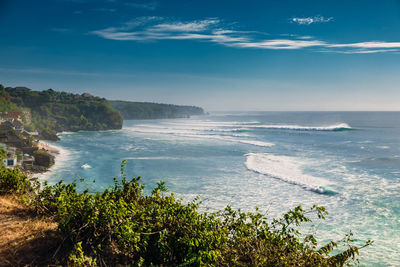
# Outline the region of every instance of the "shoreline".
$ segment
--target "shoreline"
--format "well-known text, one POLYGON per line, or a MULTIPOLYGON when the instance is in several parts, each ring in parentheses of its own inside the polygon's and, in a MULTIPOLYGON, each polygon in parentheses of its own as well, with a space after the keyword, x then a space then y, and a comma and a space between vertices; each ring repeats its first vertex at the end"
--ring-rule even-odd
POLYGON ((45 142, 40 140, 38 143, 38 148, 44 150, 48 152, 55 157, 60 154, 60 149, 54 145, 53 145, 46 143, 45 142))
MULTIPOLYGON (((43 141, 40 141, 41 146, 45 149, 53 156, 54 156, 54 164, 44 172, 36 173, 33 174, 32 177, 37 179, 42 182, 53 178, 57 178, 57 177, 53 177, 54 172, 57 170, 62 169, 65 164, 68 164, 71 155, 71 151, 67 149, 52 143, 51 144, 43 141)), ((59 178, 61 179, 61 177, 58 177, 59 178)))
POLYGON ((34 179, 43 180, 47 174, 51 172, 54 167, 54 166, 59 165, 59 160, 60 154, 62 149, 61 149, 55 145, 47 143, 41 140, 39 140, 38 144, 38 148, 47 152, 54 157, 54 164, 50 167, 45 170, 41 171, 24 170, 24 173, 27 175, 29 179, 34 180, 34 179))

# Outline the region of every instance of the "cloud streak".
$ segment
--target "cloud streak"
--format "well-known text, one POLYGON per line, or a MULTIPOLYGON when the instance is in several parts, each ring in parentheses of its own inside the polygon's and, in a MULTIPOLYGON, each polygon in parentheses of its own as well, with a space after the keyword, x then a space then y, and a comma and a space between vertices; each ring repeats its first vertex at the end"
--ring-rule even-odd
POLYGON ((300 25, 309 25, 317 23, 325 23, 329 22, 333 20, 333 17, 326 18, 322 16, 316 16, 312 17, 305 17, 301 18, 295 17, 291 18, 291 22, 296 23, 300 25))
POLYGON ((126 23, 118 27, 110 27, 93 31, 90 33, 106 39, 124 41, 139 41, 143 42, 148 41, 173 40, 191 40, 215 43, 221 45, 229 47, 253 49, 286 50, 315 49, 313 51, 324 52, 333 52, 347 54, 366 54, 390 52, 396 52, 400 51, 400 42, 374 41, 347 43, 332 43, 309 36, 289 35, 279 35, 275 38, 269 34, 252 31, 238 31, 224 25, 224 22, 217 18, 209 18, 201 20, 187 21, 172 21, 165 18, 152 16, 153 17, 140 17, 126 23))

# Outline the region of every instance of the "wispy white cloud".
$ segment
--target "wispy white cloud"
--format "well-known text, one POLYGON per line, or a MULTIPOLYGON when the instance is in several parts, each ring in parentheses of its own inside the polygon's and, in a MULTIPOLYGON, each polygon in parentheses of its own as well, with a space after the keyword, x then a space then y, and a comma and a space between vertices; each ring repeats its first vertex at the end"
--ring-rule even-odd
POLYGON ((330 47, 349 48, 349 47, 354 48, 368 48, 373 49, 392 48, 399 48, 400 46, 400 42, 395 42, 375 41, 371 41, 369 42, 363 42, 344 44, 332 44, 328 46, 330 47))
POLYGON ((127 3, 123 3, 127 6, 138 9, 153 10, 155 10, 158 6, 158 2, 149 2, 145 3, 129 2, 125 2, 127 3))
POLYGON ((318 15, 319 16, 309 17, 295 17, 291 18, 291 22, 296 23, 302 25, 308 25, 316 23, 324 23, 329 22, 333 20, 333 17, 326 18, 322 16, 318 15))
POLYGON ((274 39, 270 40, 251 42, 241 42, 234 45, 234 46, 246 48, 252 48, 273 49, 284 49, 289 50, 313 47, 325 46, 326 44, 325 42, 317 40, 300 40, 280 39, 274 39))
POLYGON ((267 34, 254 31, 239 31, 225 26, 224 22, 217 18, 210 18, 201 20, 189 21, 173 21, 160 17, 153 16, 151 17, 140 17, 126 23, 118 27, 111 27, 90 32, 105 39, 127 41, 146 41, 169 40, 193 40, 211 42, 230 47, 278 50, 288 50, 311 49, 321 52, 333 52, 347 54, 364 54, 390 52, 395 52, 400 51, 400 42, 375 41, 346 43, 331 43, 323 40, 319 40, 312 36, 301 36, 294 34, 280 34, 276 38, 267 34))
POLYGON ((365 49, 347 50, 322 50, 319 52, 330 53, 349 54, 369 54, 382 53, 391 52, 397 54, 400 50, 400 48, 396 48, 398 49, 377 49, 373 50, 369 49, 365 49))
POLYGON ((165 23, 157 24, 148 29, 151 31, 164 32, 162 31, 171 32, 198 32, 207 30, 211 25, 218 24, 220 20, 216 19, 208 19, 204 20, 188 22, 179 22, 165 23))

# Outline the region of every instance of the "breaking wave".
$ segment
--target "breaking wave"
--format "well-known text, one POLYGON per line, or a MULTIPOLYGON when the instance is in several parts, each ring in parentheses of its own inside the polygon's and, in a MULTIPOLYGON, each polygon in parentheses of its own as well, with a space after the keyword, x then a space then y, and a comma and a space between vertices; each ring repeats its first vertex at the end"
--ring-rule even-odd
POLYGON ((181 125, 173 127, 147 125, 143 124, 144 125, 138 125, 134 127, 124 128, 129 132, 145 134, 164 135, 169 135, 178 138, 178 137, 189 138, 203 139, 214 140, 218 140, 226 142, 232 142, 264 147, 270 147, 275 145, 273 143, 255 140, 240 139, 246 136, 240 133, 247 131, 248 129, 244 128, 222 129, 215 128, 207 129, 203 129, 193 128, 193 126, 185 127, 185 125, 181 125))
POLYGON ((310 126, 290 125, 249 125, 248 127, 258 128, 273 129, 289 130, 306 131, 338 131, 351 130, 352 128, 351 126, 346 123, 342 123, 333 125, 325 126, 310 126))
POLYGON ((48 144, 50 143, 46 143, 46 145, 57 151, 55 160, 55 164, 49 168, 47 172, 39 173, 40 174, 35 174, 35 177, 39 179, 40 181, 44 181, 50 179, 54 174, 57 170, 61 169, 66 168, 73 158, 73 151, 68 150, 60 146, 53 144, 55 143, 48 144))
POLYGON ((333 191, 324 187, 330 183, 323 179, 302 173, 301 168, 303 164, 293 157, 283 156, 277 156, 268 154, 256 153, 250 153, 245 155, 247 158, 245 164, 249 170, 292 184, 298 185, 307 190, 322 194, 337 194, 333 191))
POLYGON ((80 167, 83 169, 88 169, 93 168, 88 164, 84 164, 80 167))
POLYGON ((255 140, 239 140, 240 143, 248 144, 257 146, 268 147, 274 146, 275 144, 268 142, 259 141, 255 140))

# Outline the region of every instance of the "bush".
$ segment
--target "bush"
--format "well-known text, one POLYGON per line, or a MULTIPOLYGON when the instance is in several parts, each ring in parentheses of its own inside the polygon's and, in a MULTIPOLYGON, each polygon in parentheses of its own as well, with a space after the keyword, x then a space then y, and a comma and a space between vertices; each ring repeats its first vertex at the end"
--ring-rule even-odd
MULTIPOLYGON (((297 229, 301 224, 311 222, 310 215, 313 214, 322 219, 329 213, 322 207, 314 206, 308 211, 299 206, 285 214, 279 219, 270 220, 259 212, 249 213, 234 210, 229 206, 220 212, 206 213, 199 211, 200 202, 196 199, 189 203, 183 203, 181 199, 176 199, 173 193, 168 193, 163 182, 159 183, 148 196, 143 193, 144 185, 139 183, 140 177, 128 180, 124 173, 125 161, 121 168, 121 179, 114 178, 114 184, 108 189, 102 192, 91 193, 87 190, 78 193, 76 182, 67 185, 62 181, 52 186, 45 185, 37 193, 31 203, 38 213, 53 217, 58 224, 58 230, 62 245, 60 255, 65 255, 63 262, 71 266, 120 265, 145 266, 300 266, 342 266, 357 263, 358 250, 373 243, 368 240, 363 247, 354 246, 351 232, 338 242, 330 242, 322 246, 318 245, 316 238, 312 235, 303 236, 297 229)), ((22 193, 33 189, 28 180, 19 170, 2 170, 0 178, 1 192, 13 192, 22 193)))
POLYGON ((10 193, 23 194, 33 190, 33 187, 30 182, 27 176, 22 172, 18 169, 7 169, 3 166, 0 166, 0 194, 8 194, 10 193))
MULTIPOLYGON (((91 193, 87 190, 81 193, 77 192, 76 183, 66 185, 62 181, 51 187, 46 186, 38 195, 36 203, 42 206, 41 211, 54 214, 66 250, 72 250, 73 254, 69 258, 71 264, 79 260, 101 263, 103 265, 113 265, 118 264, 140 266, 162 265, 167 266, 187 265, 188 266, 213 265, 238 266, 341 266, 356 262, 359 248, 352 245, 351 232, 342 242, 332 242, 319 247, 313 235, 304 236, 296 229, 300 224, 310 222, 309 214, 315 214, 322 220, 327 213, 324 208, 315 206, 307 211, 299 206, 285 214, 281 219, 269 220, 260 212, 248 213, 234 210, 228 206, 223 212, 203 213, 198 210, 200 202, 196 199, 185 205, 181 199, 176 199, 173 194, 167 194, 164 183, 160 182, 150 195, 143 195, 144 185, 139 183, 140 177, 127 180, 122 165, 122 180, 114 179, 114 185, 103 192, 91 193), (333 249, 341 252, 331 255, 333 249)), ((369 240, 364 246, 372 244, 369 240)))
POLYGON ((70 254, 68 260, 70 266, 97 266, 96 261, 96 260, 84 255, 84 250, 83 252, 81 243, 83 242, 78 242, 74 249, 73 250, 70 254))
POLYGON ((2 160, 6 158, 7 158, 7 156, 8 152, 1 147, 0 148, 0 168, 3 164, 2 160))

